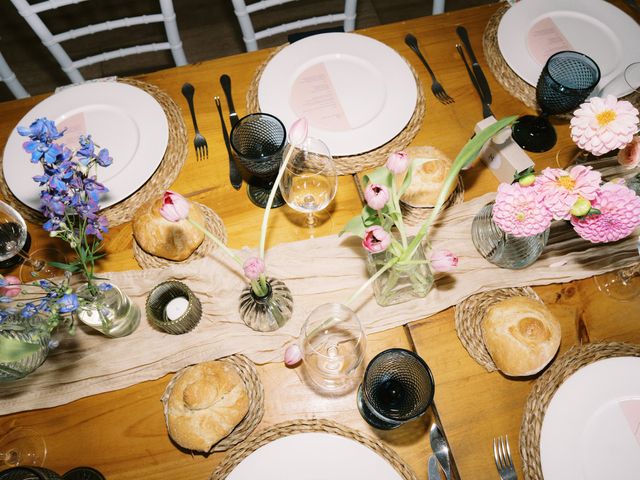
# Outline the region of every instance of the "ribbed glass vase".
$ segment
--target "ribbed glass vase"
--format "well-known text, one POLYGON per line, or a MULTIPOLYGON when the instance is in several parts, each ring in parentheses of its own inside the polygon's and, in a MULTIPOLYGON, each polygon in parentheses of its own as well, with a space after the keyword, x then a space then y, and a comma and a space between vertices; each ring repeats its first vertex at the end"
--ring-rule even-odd
POLYGON ((284 282, 280 280, 272 278, 267 278, 267 283, 268 291, 266 295, 261 297, 256 295, 249 284, 241 293, 239 301, 239 309, 240 315, 244 323, 255 331, 267 332, 276 330, 283 326, 291 317, 293 309, 293 298, 291 292, 284 282))
POLYGON ((538 259, 547 243, 549 236, 549 229, 535 236, 523 237, 516 237, 503 231, 492 220, 493 201, 483 207, 475 216, 472 223, 472 240, 477 251, 488 261, 502 268, 513 269, 522 269, 532 264, 538 259))
POLYGON ((4 329, 0 331, 0 337, 16 341, 34 344, 38 346, 37 350, 28 354, 17 361, 0 362, 0 382, 14 381, 24 377, 35 371, 46 359, 49 352, 49 344, 50 336, 42 332, 37 332, 25 330, 18 330, 4 329))

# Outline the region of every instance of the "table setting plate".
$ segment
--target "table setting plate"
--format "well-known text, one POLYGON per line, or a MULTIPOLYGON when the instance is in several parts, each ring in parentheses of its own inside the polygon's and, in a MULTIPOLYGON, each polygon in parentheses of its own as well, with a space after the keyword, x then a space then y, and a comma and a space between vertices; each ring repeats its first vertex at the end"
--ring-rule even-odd
POLYGON ((599 360, 578 369, 561 384, 552 397, 543 419, 540 436, 540 457, 541 467, 545 480, 559 480, 563 479, 588 480, 611 478, 618 480, 636 480, 640 471, 640 358, 623 356, 599 360))
MULTIPOLYGON (((117 204, 134 193, 151 178, 163 159, 168 144, 169 126, 164 110, 154 97, 140 88, 122 82, 92 82, 67 88, 45 99, 29 111, 17 124, 26 127, 38 118, 45 117, 55 121, 59 131, 66 126, 68 130, 59 141, 75 150, 79 134, 90 134, 97 145, 108 149, 113 160, 112 166, 98 169, 98 180, 104 183, 110 191, 101 198, 101 208, 105 208, 117 204)), ((38 164, 32 164, 22 146, 26 138, 19 135, 14 128, 5 146, 3 158, 3 174, 9 190, 23 204, 35 210, 40 208, 39 186, 30 178, 41 173, 42 167, 38 164)))
POLYGON ((290 126, 298 117, 305 116, 309 122, 309 134, 324 141, 334 156, 355 155, 375 149, 392 139, 404 129, 412 118, 418 98, 418 89, 415 78, 408 64, 397 52, 381 42, 362 35, 350 33, 326 33, 305 38, 282 49, 269 61, 261 75, 257 93, 260 110, 274 115, 281 119, 286 126, 290 126))
POLYGON ((516 74, 530 85, 535 86, 547 58, 552 54, 561 50, 574 50, 586 54, 597 63, 601 71, 601 80, 595 92, 608 85, 608 92, 620 97, 629 94, 632 90, 623 80, 624 69, 630 64, 640 60, 640 51, 637 47, 640 42, 640 27, 635 20, 614 5, 602 0, 522 0, 509 8, 501 18, 497 33, 498 46, 505 61, 516 74))

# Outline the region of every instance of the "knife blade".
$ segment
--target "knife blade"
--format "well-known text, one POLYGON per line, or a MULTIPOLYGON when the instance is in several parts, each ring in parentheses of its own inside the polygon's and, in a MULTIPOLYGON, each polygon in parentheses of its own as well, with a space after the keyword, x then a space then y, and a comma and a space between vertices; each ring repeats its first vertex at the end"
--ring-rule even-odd
POLYGON ((428 464, 428 480, 441 480, 441 476, 439 466, 436 458, 433 454, 429 457, 428 464))
POLYGON ((242 177, 236 164, 235 159, 231 150, 229 136, 224 119, 219 97, 215 95, 214 99, 219 115, 222 127, 223 136, 228 155, 229 163, 229 176, 230 182, 234 189, 239 190, 242 185, 242 177))
POLYGON ((486 103, 491 104, 492 102, 492 94, 486 78, 476 58, 471 45, 466 28, 462 26, 459 26, 455 29, 458 35, 464 45, 472 64, 472 69, 479 85, 486 103))
POLYGON ((227 74, 223 74, 220 78, 220 83, 224 92, 228 107, 229 111, 229 116, 231 123, 232 128, 239 120, 234 106, 233 101, 231 90, 231 79, 227 74))
POLYGON ((433 423, 430 430, 430 444, 433 452, 444 473, 446 480, 451 480, 451 464, 449 456, 449 448, 445 439, 437 424, 433 423))
POLYGON ((460 44, 456 44, 456 48, 460 56, 464 63, 466 70, 471 81, 480 98, 482 105, 483 117, 486 118, 493 116, 490 106, 486 101, 479 85, 476 78, 467 61, 466 57, 462 48, 460 44))

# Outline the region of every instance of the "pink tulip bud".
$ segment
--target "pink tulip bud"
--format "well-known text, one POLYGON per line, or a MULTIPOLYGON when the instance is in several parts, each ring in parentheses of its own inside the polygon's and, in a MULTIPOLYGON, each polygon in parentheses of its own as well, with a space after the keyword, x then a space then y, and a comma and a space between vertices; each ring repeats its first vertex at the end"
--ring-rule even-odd
POLYGON ((21 281, 18 277, 11 275, 4 276, 5 286, 0 288, 0 296, 14 297, 20 294, 21 290, 21 286, 9 286, 12 285, 21 285, 21 281))
POLYGON ((291 126, 289 132, 289 143, 294 146, 300 145, 306 140, 308 133, 308 122, 305 116, 295 121, 291 126))
POLYGON ((250 257, 244 262, 243 267, 244 273, 246 277, 250 280, 258 280, 265 271, 265 264, 260 258, 256 257, 250 257))
POLYGON ((627 144, 623 149, 619 151, 618 156, 618 160, 619 164, 623 166, 627 169, 631 169, 637 167, 640 163, 640 136, 635 136, 630 143, 627 144))
POLYGON ((285 365, 289 367, 293 367, 302 361, 302 353, 300 348, 297 344, 293 344, 286 348, 284 357, 284 361, 285 365))
POLYGON ((162 200, 162 205, 160 208, 160 213, 162 217, 171 222, 177 222, 186 219, 188 216, 190 208, 189 202, 181 195, 172 191, 168 190, 164 192, 162 200))
POLYGON ((364 195, 367 203, 369 207, 377 211, 383 209, 389 199, 389 191, 385 186, 377 184, 369 184, 366 189, 364 195))
POLYGON ((391 235, 378 225, 369 226, 365 231, 365 235, 362 244, 365 249, 372 253, 378 253, 386 250, 391 243, 391 235))
POLYGON ((386 166, 393 174, 400 174, 405 172, 409 166, 410 160, 407 154, 403 151, 389 154, 386 164, 386 166))
POLYGON ((451 251, 444 249, 440 250, 435 250, 432 252, 430 260, 431 268, 434 272, 447 272, 451 270, 458 265, 458 257, 454 255, 451 251))

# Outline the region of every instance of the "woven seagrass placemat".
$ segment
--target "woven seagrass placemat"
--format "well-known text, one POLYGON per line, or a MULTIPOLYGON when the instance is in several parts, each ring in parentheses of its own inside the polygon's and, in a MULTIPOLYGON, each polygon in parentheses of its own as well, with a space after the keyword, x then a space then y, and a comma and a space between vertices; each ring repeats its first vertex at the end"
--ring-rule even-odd
MULTIPOLYGON (((222 439, 212 447, 211 451, 215 452, 228 450, 235 445, 241 442, 250 435, 260 422, 264 414, 264 389, 254 364, 243 355, 234 355, 220 359, 220 361, 227 363, 234 367, 246 386, 249 400, 249 408, 247 414, 228 436, 222 439)), ((164 393, 161 399, 163 406, 165 417, 165 423, 167 420, 167 410, 168 398, 175 383, 185 369, 183 369, 176 373, 167 385, 164 393)))
MULTIPOLYGON (((432 207, 418 207, 407 204, 401 200, 399 202, 403 220, 406 224, 412 226, 421 224, 431 213, 433 209, 432 207)), ((444 208, 446 208, 463 203, 464 201, 464 186, 462 177, 459 177, 456 187, 445 203, 444 208)))
POLYGON ((498 370, 487 350, 483 339, 482 324, 485 315, 489 307, 498 302, 514 296, 526 296, 535 300, 542 301, 530 287, 514 287, 487 291, 467 297, 455 307, 455 326, 457 335, 471 357, 488 371, 492 372, 498 370))
POLYGON ((540 434, 545 412, 555 393, 563 382, 571 375, 581 368, 596 361, 607 358, 627 356, 640 357, 640 345, 616 342, 609 343, 603 342, 579 346, 575 346, 558 358, 554 362, 535 382, 526 402, 522 419, 520 434, 520 451, 523 464, 523 471, 527 480, 543 480, 540 459, 540 434))
MULTIPOLYGON (((386 143, 373 150, 355 155, 333 157, 338 175, 344 175, 353 174, 365 170, 383 165, 386 161, 389 154, 402 150, 411 143, 421 128, 426 109, 426 104, 424 91, 416 71, 410 64, 406 62, 412 73, 416 82, 417 90, 417 98, 415 110, 408 123, 400 133, 386 143)), ((246 102, 248 112, 259 112, 258 89, 261 76, 267 64, 284 46, 274 51, 257 69, 247 93, 246 102)))
POLYGON ((316 432, 330 433, 354 440, 364 445, 385 459, 398 473, 404 480, 417 480, 417 476, 395 452, 377 440, 333 421, 324 419, 311 419, 307 420, 296 420, 278 424, 261 431, 230 451, 222 462, 211 475, 210 480, 224 480, 245 457, 264 445, 280 438, 301 433, 316 432))
MULTIPOLYGON (((483 37, 483 48, 485 58, 492 73, 498 82, 512 95, 521 101, 528 107, 534 110, 537 110, 536 91, 535 86, 530 85, 515 73, 507 63, 501 53, 499 48, 497 35, 498 27, 503 16, 510 7, 506 5, 497 10, 495 14, 491 17, 485 29, 483 37)), ((635 107, 640 107, 640 93, 634 92, 622 98, 633 103, 635 107)), ((572 113, 556 116, 560 118, 570 118, 572 113)))
MULTIPOLYGON (((198 247, 185 261, 174 261, 153 255, 143 250, 137 242, 134 235, 133 240, 133 250, 134 256, 138 264, 143 268, 149 268, 164 267, 184 264, 204 257, 217 248, 216 243, 205 235, 203 242, 198 247)), ((199 207, 205 218, 205 225, 208 231, 210 232, 224 244, 227 240, 227 234, 226 229, 222 220, 214 211, 205 205, 197 202, 192 202, 199 207)))
MULTIPOLYGON (((134 193, 122 201, 101 211, 107 218, 111 227, 130 221, 138 207, 169 187, 176 179, 183 165, 187 155, 187 138, 186 129, 180 109, 170 96, 155 86, 141 81, 121 77, 118 81, 141 89, 153 97, 160 105, 164 111, 168 122, 168 144, 164 155, 157 169, 147 182, 134 193)), ((14 196, 7 185, 2 172, 2 160, 0 160, 0 191, 5 199, 29 221, 33 223, 40 224, 44 222, 44 218, 40 212, 32 209, 21 202, 14 196)), ((24 162, 29 161, 26 152, 24 162)), ((31 178, 25 178, 25 182, 31 182, 31 178)))

